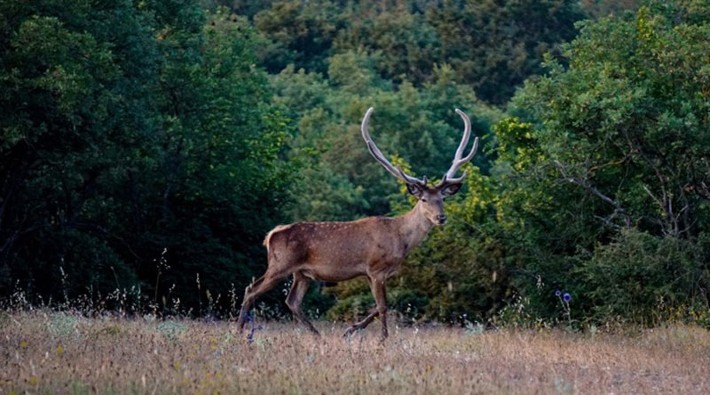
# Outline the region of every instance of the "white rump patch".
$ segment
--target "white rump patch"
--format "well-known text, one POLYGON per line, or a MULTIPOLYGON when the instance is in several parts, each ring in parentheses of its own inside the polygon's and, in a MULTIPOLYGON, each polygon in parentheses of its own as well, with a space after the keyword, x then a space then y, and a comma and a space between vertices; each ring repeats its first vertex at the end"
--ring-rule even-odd
POLYGON ((291 227, 294 224, 290 224, 288 225, 280 225, 271 230, 266 236, 264 240, 263 244, 267 249, 268 251, 271 236, 276 233, 287 229, 291 227))

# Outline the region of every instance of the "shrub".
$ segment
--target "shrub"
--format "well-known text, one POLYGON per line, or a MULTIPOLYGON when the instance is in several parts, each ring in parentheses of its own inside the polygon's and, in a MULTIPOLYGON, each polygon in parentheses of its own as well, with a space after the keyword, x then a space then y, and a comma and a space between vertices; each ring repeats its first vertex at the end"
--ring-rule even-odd
POLYGON ((655 325, 668 319, 693 319, 692 311, 707 310, 708 306, 707 286, 710 280, 707 263, 710 257, 707 253, 708 249, 703 247, 707 242, 696 243, 688 240, 668 236, 664 237, 657 237, 635 229, 628 229, 620 233, 612 243, 596 248, 593 257, 575 268, 574 275, 579 277, 580 299, 579 303, 590 312, 589 319, 597 321, 606 321, 622 317, 626 320, 647 325, 655 325), (679 309, 687 311, 687 314, 670 313, 679 309))

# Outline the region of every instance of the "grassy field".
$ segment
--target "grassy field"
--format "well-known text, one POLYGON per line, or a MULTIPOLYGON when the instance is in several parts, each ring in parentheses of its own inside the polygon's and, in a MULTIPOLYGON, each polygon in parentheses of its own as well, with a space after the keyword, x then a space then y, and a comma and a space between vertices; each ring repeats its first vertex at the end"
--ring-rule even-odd
POLYGON ((321 322, 317 325, 324 335, 319 340, 292 324, 262 323, 249 342, 244 335, 235 335, 233 323, 182 320, 164 321, 151 319, 85 318, 77 314, 36 312, 0 313, 0 393, 159 393, 350 394, 393 394, 588 393, 595 394, 668 393, 689 394, 710 392, 710 332, 698 327, 675 326, 618 334, 520 330, 481 331, 442 327, 412 328, 391 328, 391 335, 385 346, 378 345, 379 323, 348 339, 341 338, 345 325, 321 322))

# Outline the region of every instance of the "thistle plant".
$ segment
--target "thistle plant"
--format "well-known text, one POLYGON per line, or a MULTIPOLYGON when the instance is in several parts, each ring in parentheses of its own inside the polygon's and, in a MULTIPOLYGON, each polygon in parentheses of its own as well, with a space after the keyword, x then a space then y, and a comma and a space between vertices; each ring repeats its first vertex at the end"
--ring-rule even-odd
POLYGON ((557 289, 555 292, 555 295, 558 299, 562 307, 563 311, 563 317, 567 320, 568 328, 571 329, 572 325, 571 313, 570 302, 572 301, 572 297, 570 293, 557 289))

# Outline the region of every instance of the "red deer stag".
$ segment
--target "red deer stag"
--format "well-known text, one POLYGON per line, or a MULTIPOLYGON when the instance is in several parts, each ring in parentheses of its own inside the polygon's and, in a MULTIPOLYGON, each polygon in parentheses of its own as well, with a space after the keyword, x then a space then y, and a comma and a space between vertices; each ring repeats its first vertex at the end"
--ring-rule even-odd
POLYGON ((467 156, 462 157, 471 135, 471 123, 466 114, 456 108, 465 125, 463 135, 450 168, 436 186, 428 186, 426 177, 420 179, 407 175, 402 169, 391 164, 385 157, 368 134, 368 123, 374 108, 369 108, 362 121, 361 132, 371 154, 388 172, 405 182, 408 191, 419 200, 410 212, 397 217, 369 217, 349 222, 304 222, 279 226, 269 232, 264 242, 268 252, 268 268, 265 274, 247 287, 237 323, 239 330, 243 330, 247 313, 256 298, 276 285, 289 275, 293 275, 293 281, 286 302, 296 319, 318 336, 317 331, 301 310, 301 303, 311 281, 339 282, 366 275, 378 308, 361 321, 354 324, 346 331, 345 335, 364 328, 379 316, 382 324, 381 337, 382 342, 388 335, 386 316, 386 281, 396 273, 409 251, 421 243, 431 229, 446 222, 443 204, 445 198, 458 192, 465 178, 465 173, 459 178, 455 177, 457 170, 472 159, 478 147, 478 137, 474 141, 473 148, 467 156))

